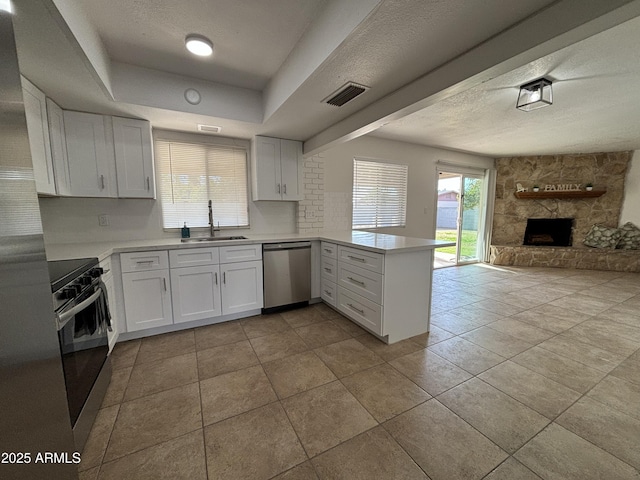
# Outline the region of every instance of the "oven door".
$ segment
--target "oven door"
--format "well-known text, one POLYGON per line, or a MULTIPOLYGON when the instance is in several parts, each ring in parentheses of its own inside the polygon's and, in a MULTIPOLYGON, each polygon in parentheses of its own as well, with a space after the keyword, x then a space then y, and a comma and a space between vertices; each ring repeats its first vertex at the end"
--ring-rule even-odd
POLYGON ((95 283, 61 311, 57 312, 58 332, 60 346, 69 407, 72 425, 75 424, 108 355, 108 345, 107 332, 108 320, 104 316, 99 305, 105 292, 95 283))

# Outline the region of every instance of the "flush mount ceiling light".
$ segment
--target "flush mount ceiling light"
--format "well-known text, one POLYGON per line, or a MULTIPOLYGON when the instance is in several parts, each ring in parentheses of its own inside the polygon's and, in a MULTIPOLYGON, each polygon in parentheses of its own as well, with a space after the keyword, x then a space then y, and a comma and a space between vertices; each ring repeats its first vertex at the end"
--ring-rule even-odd
POLYGON ((189 34, 185 39, 185 44, 187 49, 192 53, 199 56, 210 56, 213 52, 213 43, 207 38, 201 35, 193 34, 189 34))
POLYGON ((552 82, 544 77, 521 86, 516 107, 518 109, 525 111, 530 111, 551 105, 553 103, 552 98, 552 82))

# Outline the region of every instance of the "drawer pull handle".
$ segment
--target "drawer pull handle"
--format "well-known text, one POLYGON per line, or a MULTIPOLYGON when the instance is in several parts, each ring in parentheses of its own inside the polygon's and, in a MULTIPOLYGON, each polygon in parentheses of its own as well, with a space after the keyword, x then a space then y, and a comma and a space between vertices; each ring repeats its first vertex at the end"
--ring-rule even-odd
POLYGON ((136 261, 137 264, 141 264, 150 265, 154 263, 154 261, 152 260, 146 260, 142 261, 136 261))
POLYGON ((326 290, 324 290, 324 292, 327 296, 332 297, 332 293, 330 291, 326 290))
POLYGON ((366 287, 366 286, 365 282, 360 281, 351 277, 347 277, 351 282, 362 286, 362 287, 366 287))
POLYGON ((366 259, 349 255, 347 255, 348 258, 354 260, 362 262, 366 262, 366 259))
POLYGON ((104 175, 100 175, 100 177, 101 185, 100 187, 103 191, 105 188, 105 182, 104 175))
POLYGON ((325 267, 324 268, 324 269, 326 272, 331 273, 332 271, 332 269, 325 267))
POLYGON ((226 272, 223 272, 223 284, 227 285, 226 284, 226 272))
POLYGON ((167 290, 166 278, 163 278, 163 284, 165 293, 167 290))
POLYGON ((215 278, 215 285, 218 285, 218 273, 216 272, 214 272, 215 278))
POLYGON ((150 190, 150 178, 148 175, 146 178, 147 190, 150 190))
POLYGON ((281 187, 279 182, 277 185, 277 193, 280 194, 281 192, 281 187))
POLYGON ((359 313, 364 316, 365 314, 365 312, 363 310, 359 309, 353 305, 349 303, 350 304, 347 304, 351 309, 359 313))
POLYGON ((286 184, 283 184, 283 192, 286 196, 287 192, 286 184))
POLYGON ((333 250, 328 248, 324 248, 324 251, 329 253, 333 253, 333 250))

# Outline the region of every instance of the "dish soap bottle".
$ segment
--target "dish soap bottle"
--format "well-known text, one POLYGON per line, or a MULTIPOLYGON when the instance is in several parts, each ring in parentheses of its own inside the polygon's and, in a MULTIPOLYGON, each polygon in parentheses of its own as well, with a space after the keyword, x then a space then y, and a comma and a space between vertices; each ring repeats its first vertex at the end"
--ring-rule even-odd
POLYGON ((187 226, 185 221, 183 228, 181 230, 181 237, 184 238, 190 238, 190 228, 188 227, 187 226))

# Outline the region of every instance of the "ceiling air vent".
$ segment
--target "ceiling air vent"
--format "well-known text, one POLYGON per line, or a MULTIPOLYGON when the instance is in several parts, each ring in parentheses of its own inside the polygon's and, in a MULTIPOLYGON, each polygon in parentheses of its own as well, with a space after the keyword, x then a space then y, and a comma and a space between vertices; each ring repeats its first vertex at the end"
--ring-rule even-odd
POLYGON ((341 107, 370 88, 353 82, 348 82, 322 101, 330 105, 341 107))
POLYGON ((198 131, 205 133, 207 133, 216 134, 221 132, 222 127, 208 125, 198 124, 197 127, 198 127, 198 131))

